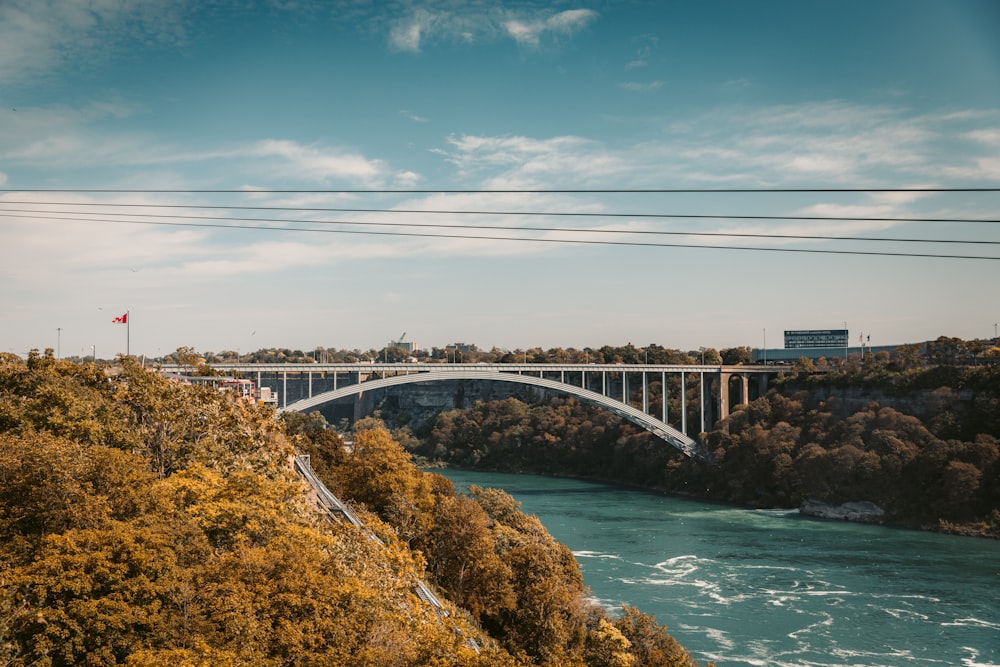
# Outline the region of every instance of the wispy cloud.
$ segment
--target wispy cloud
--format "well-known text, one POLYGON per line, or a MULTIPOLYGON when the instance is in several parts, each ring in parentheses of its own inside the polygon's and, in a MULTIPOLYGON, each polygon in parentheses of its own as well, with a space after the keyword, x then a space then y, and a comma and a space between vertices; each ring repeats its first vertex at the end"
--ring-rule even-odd
POLYGON ((626 146, 611 146, 579 136, 542 137, 453 135, 441 154, 467 177, 480 177, 492 183, 518 184, 523 187, 708 187, 906 187, 921 182, 940 185, 998 182, 1000 163, 995 151, 995 114, 980 118, 976 114, 916 115, 904 108, 851 104, 839 101, 751 108, 731 107, 665 125, 661 137, 626 146))
POLYGON ((519 45, 537 48, 548 38, 568 37, 584 28, 597 18, 596 12, 588 9, 573 9, 557 12, 545 12, 506 8, 498 3, 469 7, 465 4, 458 8, 453 3, 441 2, 419 7, 391 22, 389 30, 389 43, 391 48, 405 52, 419 52, 428 42, 443 41, 471 44, 494 41, 502 37, 513 38, 519 45))
POLYGON ((619 87, 629 92, 646 93, 655 91, 660 89, 667 85, 667 82, 662 80, 653 80, 655 81, 643 82, 637 82, 633 81, 620 83, 619 87))
POLYGON ((406 110, 404 109, 399 112, 401 116, 414 122, 419 123, 425 123, 429 122, 429 119, 414 112, 410 110, 406 110))
POLYGON ((537 47, 546 35, 570 35, 584 28, 598 17, 595 11, 584 9, 576 9, 563 11, 544 18, 524 19, 513 19, 505 22, 504 27, 509 35, 522 45, 537 47))
POLYGON ((247 156, 267 159, 272 158, 281 158, 285 163, 277 169, 284 174, 282 180, 328 181, 332 179, 343 179, 367 182, 371 182, 387 174, 387 167, 383 162, 366 158, 359 154, 328 149, 323 147, 303 145, 292 141, 270 139, 261 141, 246 149, 239 151, 247 156))
POLYGON ((166 3, 159 0, 107 0, 100 2, 89 0, 7 0, 0 4, 0 83, 14 83, 35 80, 57 70, 92 65, 128 48, 130 44, 140 40, 144 45, 178 45, 186 40, 184 15, 189 5, 185 0, 166 3))
POLYGON ((965 134, 965 137, 972 141, 989 146, 1000 146, 1000 128, 986 128, 978 130, 974 130, 965 134))
MULTIPOLYGON (((349 148, 317 144, 306 144, 279 138, 270 138, 233 146, 204 146, 192 148, 166 143, 160 138, 147 132, 135 131, 109 130, 107 121, 141 113, 127 105, 114 101, 94 101, 82 107, 26 108, 5 113, 5 122, 0 123, 0 160, 4 160, 8 170, 42 168, 49 170, 86 168, 107 175, 129 167, 129 179, 141 178, 142 170, 154 171, 166 167, 196 168, 214 163, 225 163, 228 177, 271 183, 293 181, 317 183, 344 181, 356 184, 377 185, 392 181, 394 170, 383 161, 365 156, 349 148)), ((402 170, 399 177, 406 182, 414 182, 417 176, 408 170, 402 170)), ((157 171, 156 178, 162 180, 165 175, 157 171)))
POLYGON ((744 77, 738 78, 726 81, 723 85, 723 89, 728 90, 735 91, 748 89, 753 85, 751 80, 744 77))
POLYGON ((639 45, 636 51, 634 59, 626 63, 625 68, 627 70, 641 68, 648 66, 651 55, 658 45, 659 39, 653 35, 642 35, 634 39, 639 45))

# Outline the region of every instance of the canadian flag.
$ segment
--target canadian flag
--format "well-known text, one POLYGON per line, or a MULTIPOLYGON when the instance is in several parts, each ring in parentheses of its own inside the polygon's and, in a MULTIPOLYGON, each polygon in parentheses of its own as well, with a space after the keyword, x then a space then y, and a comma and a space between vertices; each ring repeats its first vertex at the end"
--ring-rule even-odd
POLYGON ((128 315, 127 311, 126 313, 120 316, 113 319, 113 323, 120 323, 127 324, 128 315))

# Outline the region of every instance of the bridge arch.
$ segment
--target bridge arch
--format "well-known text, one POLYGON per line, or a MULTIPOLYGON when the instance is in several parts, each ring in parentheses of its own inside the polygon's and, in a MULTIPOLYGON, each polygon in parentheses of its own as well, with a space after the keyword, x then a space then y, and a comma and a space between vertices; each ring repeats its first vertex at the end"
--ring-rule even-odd
POLYGON ((312 396, 292 403, 278 410, 281 412, 302 412, 339 399, 362 394, 366 391, 412 383, 452 380, 480 380, 508 382, 541 387, 577 397, 584 401, 606 409, 657 436, 689 457, 702 458, 697 449, 697 443, 685 434, 666 423, 631 406, 593 391, 562 382, 529 375, 506 373, 493 370, 433 371, 386 377, 369 380, 312 396))

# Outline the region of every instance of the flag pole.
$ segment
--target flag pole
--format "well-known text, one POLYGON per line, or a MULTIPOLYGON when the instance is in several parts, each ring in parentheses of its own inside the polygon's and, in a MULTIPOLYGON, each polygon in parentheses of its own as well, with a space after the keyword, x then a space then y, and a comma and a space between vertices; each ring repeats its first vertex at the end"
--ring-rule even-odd
POLYGON ((126 325, 127 339, 126 352, 126 356, 130 356, 130 325, 131 323, 129 315, 129 311, 127 309, 125 319, 126 325))

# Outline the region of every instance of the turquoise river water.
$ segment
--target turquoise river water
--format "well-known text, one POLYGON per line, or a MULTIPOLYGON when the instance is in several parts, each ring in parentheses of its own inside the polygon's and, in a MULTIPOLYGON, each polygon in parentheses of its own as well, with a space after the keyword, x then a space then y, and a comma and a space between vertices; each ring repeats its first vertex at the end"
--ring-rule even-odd
POLYGON ((460 490, 470 484, 504 489, 522 503, 523 511, 538 516, 553 536, 573 550, 596 601, 614 610, 627 603, 655 616, 700 661, 716 661, 720 667, 734 665, 895 667, 899 666, 1000 666, 1000 542, 805 518, 792 511, 757 511, 664 496, 613 486, 560 478, 444 470, 460 490))

